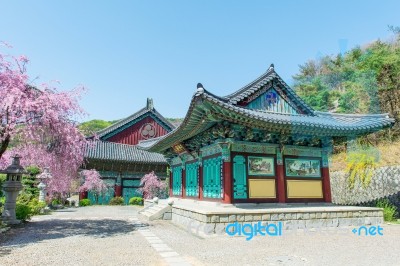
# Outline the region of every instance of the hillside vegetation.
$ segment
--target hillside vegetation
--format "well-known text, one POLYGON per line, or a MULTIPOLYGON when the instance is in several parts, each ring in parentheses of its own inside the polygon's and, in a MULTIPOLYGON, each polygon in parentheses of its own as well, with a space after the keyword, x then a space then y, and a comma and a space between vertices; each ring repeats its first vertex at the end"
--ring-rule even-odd
MULTIPOLYGON (((394 34, 390 40, 386 41, 377 40, 367 45, 356 47, 344 54, 325 56, 315 60, 310 60, 299 66, 299 73, 293 77, 295 81, 294 88, 299 95, 308 104, 316 110, 341 113, 387 113, 396 120, 394 127, 359 139, 358 143, 362 145, 376 148, 380 154, 375 166, 400 165, 400 29, 391 27, 394 34)), ((331 170, 344 170, 348 162, 344 146, 336 146, 331 170)))
POLYGON ((95 120, 92 120, 85 122, 82 123, 78 126, 79 128, 85 136, 90 136, 99 131, 109 126, 118 121, 119 120, 112 121, 108 121, 97 119, 93 119, 95 120))
POLYGON ((362 47, 356 47, 344 54, 325 56, 315 60, 310 60, 304 64, 299 66, 300 70, 298 74, 293 77, 295 81, 294 88, 299 95, 311 106, 316 110, 343 113, 388 113, 396 119, 396 124, 391 133, 394 137, 399 134, 400 108, 400 36, 399 29, 392 29, 396 32, 392 40, 384 42, 380 40, 375 41, 362 47))

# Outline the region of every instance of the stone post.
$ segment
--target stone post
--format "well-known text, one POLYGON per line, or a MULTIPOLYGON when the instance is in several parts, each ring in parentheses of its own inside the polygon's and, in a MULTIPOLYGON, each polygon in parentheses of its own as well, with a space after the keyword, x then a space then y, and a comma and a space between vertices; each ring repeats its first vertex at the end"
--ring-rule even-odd
POLYGON ((36 178, 40 180, 40 182, 38 186, 39 190, 39 202, 45 202, 46 194, 47 194, 46 187, 47 189, 46 180, 49 180, 51 177, 51 175, 48 167, 45 167, 43 173, 39 174, 36 178))
POLYGON ((39 192, 39 202, 45 202, 45 198, 47 193, 46 189, 46 185, 41 181, 38 186, 39 192))
POLYGON ((21 221, 16 219, 16 200, 20 190, 24 187, 21 185, 22 176, 25 172, 24 168, 20 164, 20 158, 17 154, 13 159, 12 164, 6 168, 6 170, 1 172, 7 174, 6 180, 3 184, 3 190, 5 194, 6 199, 3 212, 1 218, 4 223, 9 224, 19 224, 21 221))

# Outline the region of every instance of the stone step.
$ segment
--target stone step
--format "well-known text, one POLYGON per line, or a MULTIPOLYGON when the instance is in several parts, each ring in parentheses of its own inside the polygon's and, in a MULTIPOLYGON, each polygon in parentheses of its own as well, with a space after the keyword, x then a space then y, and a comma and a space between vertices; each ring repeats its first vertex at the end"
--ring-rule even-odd
POLYGON ((171 206, 158 204, 147 208, 139 212, 139 215, 138 215, 141 220, 148 221, 159 219, 171 219, 171 206))
POLYGON ((158 211, 165 208, 167 206, 160 206, 159 205, 151 207, 147 210, 158 211))
POLYGON ((154 213, 147 211, 143 212, 141 212, 142 215, 149 216, 153 214, 154 214, 154 213))

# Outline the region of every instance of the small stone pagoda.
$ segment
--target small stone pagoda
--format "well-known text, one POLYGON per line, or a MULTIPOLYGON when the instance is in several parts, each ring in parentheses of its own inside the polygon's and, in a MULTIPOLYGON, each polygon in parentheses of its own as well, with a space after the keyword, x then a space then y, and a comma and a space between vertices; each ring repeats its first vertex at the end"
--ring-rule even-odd
POLYGON ((186 198, 227 203, 298 202, 331 202, 331 194, 328 157, 334 142, 352 140, 358 136, 365 135, 393 125, 394 120, 386 114, 371 114, 365 115, 328 113, 315 111, 309 106, 284 82, 271 65, 267 72, 242 88, 229 95, 222 97, 211 94, 199 83, 190 104, 186 117, 181 125, 166 135, 156 139, 147 141, 142 148, 150 151, 164 154, 168 160, 171 167, 170 190, 170 197, 186 198))

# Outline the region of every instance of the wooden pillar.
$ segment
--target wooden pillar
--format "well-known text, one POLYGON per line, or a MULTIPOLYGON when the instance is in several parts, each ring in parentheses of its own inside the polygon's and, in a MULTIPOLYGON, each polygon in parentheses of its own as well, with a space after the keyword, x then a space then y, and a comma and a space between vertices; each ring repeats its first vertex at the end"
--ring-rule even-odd
POLYGON ((325 202, 331 203, 332 202, 331 195, 330 176, 329 173, 329 167, 324 167, 322 168, 323 186, 323 190, 324 198, 325 202))
POLYGON ((277 148, 277 165, 276 174, 277 188, 277 192, 278 202, 281 203, 285 203, 286 201, 285 179, 283 160, 282 154, 280 148, 277 148))
POLYGON ((172 186, 173 182, 171 181, 173 181, 172 178, 173 180, 172 169, 171 167, 169 174, 169 196, 172 197, 173 197, 172 190, 172 186))
POLYGON ((185 198, 186 194, 186 171, 184 167, 184 164, 182 164, 182 180, 181 185, 182 183, 181 197, 184 198, 185 198))
POLYGON ((203 200, 203 165, 201 161, 200 160, 199 169, 199 200, 203 200))
POLYGON ((115 188, 115 196, 117 197, 121 197, 122 195, 122 187, 121 185, 117 185, 116 183, 115 188))
POLYGON ((286 201, 285 181, 284 174, 284 166, 282 165, 277 165, 277 169, 276 173, 277 177, 277 188, 278 202, 281 203, 285 203, 286 201))
POLYGON ((80 192, 79 195, 79 200, 86 199, 88 198, 88 192, 86 191, 82 191, 84 192, 80 192))
POLYGON ((122 173, 119 173, 119 177, 118 175, 115 185, 115 196, 117 197, 121 197, 122 195, 122 173))
POLYGON ((329 172, 329 148, 325 148, 322 152, 322 167, 321 171, 322 175, 323 191, 324 198, 325 202, 331 203, 332 202, 331 195, 330 177, 329 172))
POLYGON ((226 203, 232 203, 232 198, 233 200, 232 193, 232 169, 231 162, 229 161, 224 161, 223 164, 223 178, 224 184, 223 182, 224 190, 223 188, 224 192, 223 202, 226 203))

